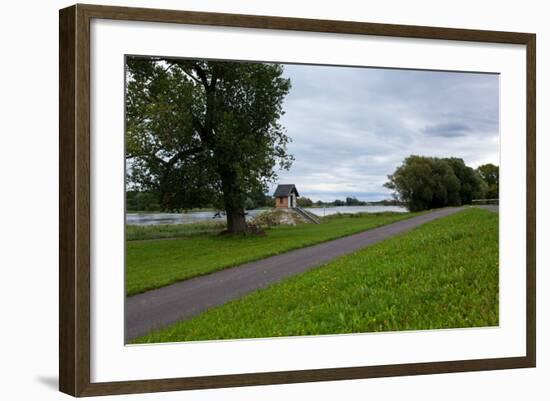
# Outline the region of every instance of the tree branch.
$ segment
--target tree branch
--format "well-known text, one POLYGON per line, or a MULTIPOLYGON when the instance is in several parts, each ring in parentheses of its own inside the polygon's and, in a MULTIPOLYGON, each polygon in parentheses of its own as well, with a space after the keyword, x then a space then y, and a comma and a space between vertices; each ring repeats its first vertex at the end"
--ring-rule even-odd
POLYGON ((204 86, 204 82, 200 79, 195 76, 189 71, 185 65, 185 62, 180 61, 172 59, 160 57, 154 57, 156 58, 150 60, 157 62, 158 61, 163 61, 169 64, 171 66, 163 71, 165 72, 169 72, 168 71, 171 67, 175 65, 179 67, 186 75, 198 84, 203 84, 204 86))
POLYGON ((213 68, 213 69, 211 81, 210 85, 210 89, 214 90, 216 86, 218 79, 219 74, 218 73, 218 67, 217 69, 215 65, 213 68))
POLYGON ((203 151, 205 149, 201 146, 198 146, 191 148, 177 152, 174 156, 167 161, 167 165, 171 166, 177 162, 177 161, 189 156, 197 154, 203 151))
POLYGON ((178 67, 189 77, 198 84, 200 85, 204 84, 201 81, 185 68, 179 64, 178 63, 178 67))
POLYGON ((195 63, 193 67, 200 79, 201 79, 202 83, 207 91, 209 91, 211 87, 210 86, 208 82, 207 77, 205 72, 199 65, 195 63))
POLYGON ((126 159, 139 158, 141 157, 146 158, 152 158, 163 164, 174 164, 178 160, 188 156, 194 155, 203 151, 205 149, 200 145, 188 149, 179 151, 167 161, 161 158, 156 155, 156 151, 148 153, 130 154, 125 156, 126 159))

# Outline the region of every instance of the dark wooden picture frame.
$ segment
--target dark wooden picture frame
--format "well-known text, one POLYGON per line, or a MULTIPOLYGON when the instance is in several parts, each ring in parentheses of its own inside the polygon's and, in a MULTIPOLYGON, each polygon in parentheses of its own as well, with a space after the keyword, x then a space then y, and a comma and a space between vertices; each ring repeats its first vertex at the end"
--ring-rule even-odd
POLYGON ((535 260, 536 182, 535 145, 536 98, 535 87, 536 61, 535 56, 536 34, 352 22, 243 15, 85 5, 79 4, 60 10, 59 22, 60 32, 60 68, 59 72, 60 90, 59 119, 60 128, 59 203, 60 230, 59 345, 59 391, 75 396, 84 396, 165 391, 353 379, 533 367, 536 363, 536 275, 535 260), (527 162, 526 223, 526 356, 501 358, 322 369, 147 380, 91 383, 90 374, 91 353, 90 348, 90 141, 90 22, 93 18, 117 20, 156 22, 333 33, 513 44, 526 45, 526 88, 527 110, 526 129, 527 162))

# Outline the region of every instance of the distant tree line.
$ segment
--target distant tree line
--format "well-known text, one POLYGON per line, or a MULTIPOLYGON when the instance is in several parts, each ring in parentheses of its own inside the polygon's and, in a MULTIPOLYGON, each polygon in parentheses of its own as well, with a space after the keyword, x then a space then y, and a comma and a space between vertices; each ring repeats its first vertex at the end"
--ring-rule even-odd
POLYGON ((462 159, 453 157, 445 158, 428 157, 412 155, 405 159, 402 165, 398 167, 394 173, 388 176, 388 182, 384 185, 388 188, 394 190, 394 196, 411 211, 417 211, 449 206, 459 206, 465 204, 471 204, 473 199, 498 198, 498 166, 486 164, 474 169, 466 165, 462 159))
POLYGON ((388 199, 377 201, 370 201, 370 202, 358 200, 356 197, 346 197, 345 200, 337 199, 333 201, 324 201, 320 200, 314 201, 307 197, 300 197, 297 202, 299 207, 324 207, 347 206, 365 206, 369 205, 386 206, 398 206, 403 204, 397 199, 388 199))
POLYGON ((345 201, 338 199, 332 202, 328 203, 328 205, 333 206, 366 206, 368 202, 358 200, 356 197, 346 197, 345 201))
POLYGON ((385 206, 403 206, 403 203, 397 199, 383 199, 385 200, 378 201, 368 202, 368 205, 385 206))
POLYGON ((129 211, 160 211, 161 209, 159 202, 159 195, 151 191, 128 190, 126 193, 126 209, 129 211))
MULTIPOLYGON (((165 211, 160 201, 161 197, 160 193, 153 190, 128 190, 126 193, 126 209, 129 211, 148 211, 152 212, 165 211)), ((246 210, 249 210, 268 207, 275 207, 275 200, 272 196, 265 194, 260 190, 246 194, 244 205, 246 210)), ((197 206, 197 208, 209 208, 217 210, 220 210, 216 203, 203 202, 202 204, 197 206)), ((170 211, 179 212, 194 209, 190 207, 171 208, 170 211)))
POLYGON ((249 193, 245 201, 245 210, 249 210, 268 207, 275 207, 275 198, 271 196, 264 193, 260 190, 250 193, 249 193))
MULTIPOLYGON (((159 201, 161 195, 155 191, 147 190, 140 191, 138 190, 128 190, 126 193, 126 207, 128 211, 162 211, 163 209, 159 201)), ((321 200, 315 201, 307 197, 299 197, 297 201, 298 207, 322 207, 345 206, 355 206, 378 205, 389 206, 402 204, 398 199, 390 199, 373 202, 360 201, 355 197, 348 197, 344 200, 337 199, 333 201, 326 202, 321 200)), ((261 208, 268 208, 275 207, 275 198, 260 191, 256 191, 248 194, 245 200, 245 209, 249 210, 261 208)), ((215 204, 204 203, 199 207, 217 209, 215 204)), ((189 208, 179 208, 171 210, 178 212, 189 210, 189 208)))
POLYGON ((299 207, 309 207, 313 206, 314 203, 310 198, 306 197, 300 197, 297 199, 297 203, 299 207))

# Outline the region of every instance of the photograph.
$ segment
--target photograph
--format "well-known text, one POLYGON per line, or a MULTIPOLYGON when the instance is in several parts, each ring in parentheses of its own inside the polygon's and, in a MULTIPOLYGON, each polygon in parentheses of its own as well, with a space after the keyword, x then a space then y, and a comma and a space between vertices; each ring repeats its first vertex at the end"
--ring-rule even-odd
POLYGON ((127 55, 125 61, 125 219, 125 343, 130 344, 305 336, 487 327, 499 326, 499 73, 394 69, 377 67, 299 64, 127 55))

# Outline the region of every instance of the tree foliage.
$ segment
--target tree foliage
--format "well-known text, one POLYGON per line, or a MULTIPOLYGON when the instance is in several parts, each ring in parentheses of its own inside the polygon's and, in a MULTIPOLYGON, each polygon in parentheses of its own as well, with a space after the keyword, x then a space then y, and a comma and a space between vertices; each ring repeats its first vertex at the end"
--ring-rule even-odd
POLYGON ((293 159, 286 150, 290 139, 278 121, 284 113, 282 108, 283 100, 290 89, 290 81, 282 77, 283 67, 277 64, 229 62, 157 58, 131 58, 127 58, 126 132, 126 152, 129 189, 147 190, 158 194, 161 210, 175 210, 210 205, 226 211, 229 231, 236 232, 246 229, 244 209, 247 201, 266 191, 268 184, 276 179, 275 166, 288 170, 293 159))
POLYGON ((477 171, 465 165, 464 160, 457 158, 440 158, 411 155, 396 170, 393 174, 388 176, 388 181, 385 186, 395 191, 395 197, 406 205, 409 210, 417 211, 448 206, 457 206, 470 203, 475 198, 483 197, 487 189, 487 185, 477 171))
POLYGON ((129 211, 159 211, 158 195, 149 191, 126 191, 126 209, 129 211))
POLYGON ((471 204, 473 199, 478 199, 484 197, 487 190, 487 186, 482 177, 475 170, 464 163, 463 159, 451 157, 444 159, 451 167, 460 184, 459 192, 460 200, 460 204, 471 204))
POLYGON ((299 207, 310 207, 313 205, 313 201, 310 198, 306 197, 300 197, 297 199, 297 203, 299 207))
POLYGON ((346 201, 345 202, 346 206, 363 206, 367 205, 367 202, 361 201, 359 200, 355 197, 346 197, 346 201))
POLYGON ((483 178, 487 185, 487 190, 485 196, 488 199, 499 199, 499 167, 490 163, 479 166, 477 169, 478 174, 483 178))
POLYGON ((266 194, 260 190, 254 191, 256 192, 251 192, 247 198, 245 205, 247 210, 257 209, 258 208, 271 207, 275 207, 275 199, 271 196, 266 194))

